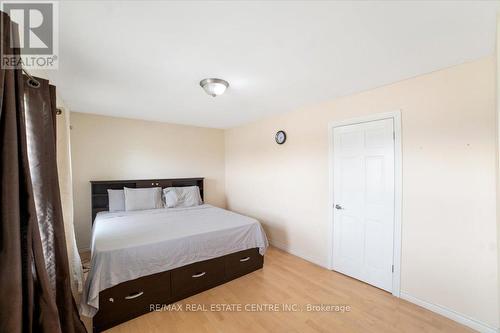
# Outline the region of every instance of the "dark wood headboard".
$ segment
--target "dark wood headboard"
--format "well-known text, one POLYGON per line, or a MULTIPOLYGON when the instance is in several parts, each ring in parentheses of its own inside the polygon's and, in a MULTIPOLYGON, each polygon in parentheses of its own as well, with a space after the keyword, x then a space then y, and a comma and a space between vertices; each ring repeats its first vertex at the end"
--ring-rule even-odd
POLYGON ((124 187, 133 188, 137 188, 160 187, 164 188, 169 187, 174 187, 197 186, 199 187, 202 200, 204 200, 203 178, 179 178, 175 179, 160 179, 138 180, 123 180, 101 181, 90 181, 91 185, 91 201, 92 225, 97 213, 101 211, 108 211, 109 209, 108 195, 107 190, 110 189, 123 189, 124 187))

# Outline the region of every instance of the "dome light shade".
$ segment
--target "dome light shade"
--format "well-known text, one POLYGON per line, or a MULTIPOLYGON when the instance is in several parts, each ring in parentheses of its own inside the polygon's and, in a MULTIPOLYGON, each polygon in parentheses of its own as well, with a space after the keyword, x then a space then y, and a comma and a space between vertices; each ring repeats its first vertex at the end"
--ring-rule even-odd
POLYGON ((213 97, 217 96, 222 95, 229 86, 228 82, 224 80, 216 78, 207 78, 200 81, 200 86, 204 89, 207 94, 213 97))

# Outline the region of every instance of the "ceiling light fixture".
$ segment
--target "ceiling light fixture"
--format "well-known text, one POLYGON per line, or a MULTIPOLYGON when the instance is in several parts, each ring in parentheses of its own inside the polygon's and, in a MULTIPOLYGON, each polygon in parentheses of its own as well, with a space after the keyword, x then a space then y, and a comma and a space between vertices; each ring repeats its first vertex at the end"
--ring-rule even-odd
POLYGON ((224 80, 216 78, 207 78, 200 81, 200 86, 204 89, 206 93, 213 97, 217 96, 222 95, 229 86, 228 82, 224 80))

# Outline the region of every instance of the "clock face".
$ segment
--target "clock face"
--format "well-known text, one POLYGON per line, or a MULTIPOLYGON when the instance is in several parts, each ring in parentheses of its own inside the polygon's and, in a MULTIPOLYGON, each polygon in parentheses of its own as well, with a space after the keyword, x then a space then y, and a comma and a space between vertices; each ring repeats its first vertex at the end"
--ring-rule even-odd
POLYGON ((276 134, 275 139, 278 144, 283 144, 286 140, 286 133, 283 131, 278 131, 276 134))

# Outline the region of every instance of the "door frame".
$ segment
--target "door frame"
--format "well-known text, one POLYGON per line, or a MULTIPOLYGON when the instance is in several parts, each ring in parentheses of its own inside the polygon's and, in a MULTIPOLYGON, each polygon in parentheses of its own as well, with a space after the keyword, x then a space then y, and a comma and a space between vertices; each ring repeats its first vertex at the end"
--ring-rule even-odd
POLYGON ((328 207, 329 224, 328 269, 333 271, 334 263, 333 253, 334 233, 334 199, 333 172, 334 158, 333 150, 334 128, 342 126, 351 125, 386 119, 393 119, 394 125, 394 172, 395 176, 394 183, 395 189, 394 194, 395 198, 394 207, 394 230, 393 253, 393 263, 394 267, 392 289, 392 295, 396 297, 400 297, 401 275, 401 251, 402 209, 402 157, 401 134, 401 111, 397 110, 391 112, 381 113, 332 122, 328 124, 329 138, 329 203, 328 207))

